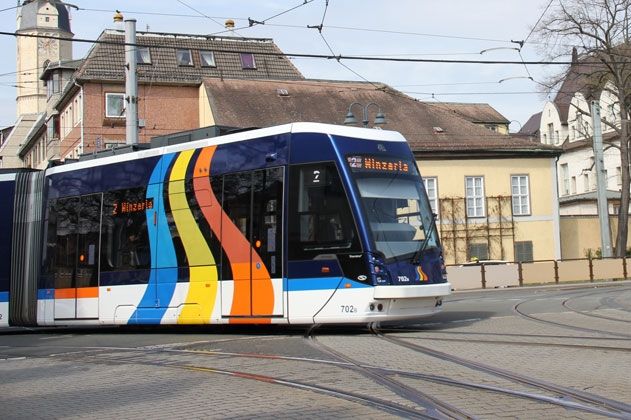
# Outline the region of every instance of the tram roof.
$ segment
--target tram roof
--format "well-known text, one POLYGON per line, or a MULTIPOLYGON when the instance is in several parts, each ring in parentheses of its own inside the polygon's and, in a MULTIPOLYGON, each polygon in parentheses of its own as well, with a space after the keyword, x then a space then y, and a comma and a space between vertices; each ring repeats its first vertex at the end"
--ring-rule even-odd
POLYGON ((251 130, 193 141, 179 144, 140 150, 134 152, 115 155, 94 159, 69 163, 47 169, 47 174, 52 174, 122 162, 151 157, 193 149, 232 143, 283 134, 298 133, 318 133, 378 141, 405 142, 406 140, 400 133, 388 130, 380 130, 310 122, 298 122, 289 124, 251 130))

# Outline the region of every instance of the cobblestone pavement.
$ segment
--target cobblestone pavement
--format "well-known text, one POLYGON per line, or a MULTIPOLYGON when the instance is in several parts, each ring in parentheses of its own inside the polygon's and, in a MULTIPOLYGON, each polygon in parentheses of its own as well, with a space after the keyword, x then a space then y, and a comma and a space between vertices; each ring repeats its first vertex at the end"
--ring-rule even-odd
MULTIPOLYGON (((473 417, 494 419, 505 418, 606 418, 611 411, 568 409, 567 403, 587 404, 525 382, 519 382, 396 343, 363 328, 347 329, 336 328, 316 330, 315 338, 309 339, 293 330, 279 328, 263 332, 197 331, 191 333, 108 330, 23 333, 8 330, 0 331, 0 419, 47 418, 132 418, 298 418, 380 418, 423 416, 440 417, 427 400, 409 395, 430 396, 473 417), (336 354, 351 358, 342 361, 336 354)), ((454 295, 440 316, 380 329, 384 336, 400 339, 407 343, 612 400, 629 409, 619 416, 631 419, 631 287, 622 285, 595 292, 590 299, 589 291, 541 293, 535 298, 522 295, 504 300, 492 292, 454 295), (471 318, 475 305, 511 307, 518 304, 521 311, 538 319, 528 318, 518 313, 488 309, 503 315, 471 318)))

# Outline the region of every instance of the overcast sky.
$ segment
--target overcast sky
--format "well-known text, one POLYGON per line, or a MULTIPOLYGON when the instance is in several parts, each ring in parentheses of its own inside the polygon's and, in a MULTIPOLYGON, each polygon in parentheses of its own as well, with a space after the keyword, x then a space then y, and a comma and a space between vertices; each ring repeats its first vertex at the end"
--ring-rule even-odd
MULTIPOLYGON (((121 9, 126 19, 136 18, 138 31, 145 31, 227 35, 222 24, 230 17, 236 24, 235 36, 272 38, 283 52, 346 55, 403 57, 427 59, 517 61, 521 57, 511 40, 534 40, 529 34, 550 0, 394 0, 390 1, 362 0, 327 0, 306 0, 251 0, 69 0, 81 9, 71 11, 71 26, 76 38, 96 39, 104 29, 114 27, 112 22, 113 10, 121 9), (266 23, 248 27, 248 18, 266 23), (306 28, 323 23, 322 31, 306 28), (276 17, 272 17, 296 6, 300 7, 276 17)), ((510 131, 517 131, 531 115, 541 110, 546 98, 535 82, 561 69, 557 66, 519 65, 401 63, 345 60, 341 64, 334 60, 294 58, 293 62, 306 78, 348 80, 366 80, 383 82, 421 100, 440 102, 471 102, 488 103, 513 122, 510 131)), ((0 126, 12 125, 15 120, 15 62, 16 42, 14 36, 0 36, 0 48, 4 58, 0 62, 0 126)), ((16 0, 0 0, 0 9, 13 8, 0 13, 0 31, 13 32, 16 28, 16 0)), ((543 59, 536 44, 526 42, 520 54, 527 62, 543 59)), ((83 58, 90 45, 75 43, 74 58, 83 58)))

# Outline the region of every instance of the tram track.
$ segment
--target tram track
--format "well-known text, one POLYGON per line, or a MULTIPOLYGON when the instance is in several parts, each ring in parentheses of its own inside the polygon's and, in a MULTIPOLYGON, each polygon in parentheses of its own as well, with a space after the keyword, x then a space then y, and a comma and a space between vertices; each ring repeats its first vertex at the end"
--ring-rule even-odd
MULTIPOLYGON (((581 332, 586 332, 592 334, 596 334, 601 336, 606 335, 628 339, 631 339, 631 334, 628 334, 620 332, 585 327, 544 319, 541 318, 528 313, 520 308, 521 306, 539 300, 546 298, 537 297, 520 301, 513 306, 513 312, 525 319, 536 322, 581 332)), ((590 290, 589 292, 580 292, 577 296, 573 296, 562 301, 562 306, 576 313, 588 315, 584 313, 565 306, 563 303, 579 297, 592 296, 595 294, 611 293, 611 290, 604 290, 599 293, 590 290)), ((625 291, 629 291, 630 289, 620 289, 615 292, 625 291)), ((595 316, 593 317, 602 318, 601 316, 595 316)), ((620 321, 618 318, 616 321, 620 321)))
MULTIPOLYGON (((563 406, 569 409, 575 409, 614 418, 631 419, 631 405, 594 394, 554 384, 550 382, 541 380, 475 361, 466 359, 413 343, 403 339, 386 335, 373 326, 372 331, 374 335, 386 341, 441 360, 451 362, 478 371, 541 390, 553 393, 556 397, 544 397, 540 400, 563 406), (581 402, 577 404, 572 400, 581 402)), ((527 396, 536 398, 534 394, 527 396)))
MULTIPOLYGON (((81 356, 77 353, 56 355, 57 358, 76 361, 80 358, 83 363, 99 364, 108 363, 118 364, 123 363, 188 371, 209 374, 225 376, 308 391, 367 406, 381 411, 385 413, 412 419, 429 419, 434 420, 446 418, 443 416, 432 414, 391 401, 368 395, 361 394, 333 387, 310 383, 257 373, 239 370, 223 369, 170 360, 149 360, 146 355, 162 355, 173 352, 184 353, 176 350, 157 349, 143 352, 139 355, 137 349, 120 349, 129 353, 124 356, 119 355, 109 356, 103 353, 95 353, 89 354, 85 351, 81 356)), ((297 358, 286 358, 269 355, 261 358, 281 360, 297 358)), ((238 357, 256 357, 251 354, 231 354, 238 357)), ((183 352, 188 354, 200 354, 195 352, 183 352)))
POLYGON ((412 388, 390 377, 381 375, 350 357, 347 356, 318 341, 314 333, 317 324, 307 331, 305 338, 309 344, 324 352, 338 360, 346 363, 346 367, 356 371, 392 391, 401 397, 413 403, 422 407, 438 416, 445 416, 455 418, 460 418, 471 419, 476 417, 471 414, 452 405, 438 399, 428 394, 412 388))
POLYGON ((602 346, 564 343, 555 343, 543 342, 525 341, 503 340, 488 340, 482 339, 462 338, 440 337, 436 337, 416 337, 415 339, 426 341, 437 341, 454 342, 471 343, 497 345, 507 345, 524 346, 574 349, 585 350, 604 351, 631 352, 631 343, 629 347, 602 346))

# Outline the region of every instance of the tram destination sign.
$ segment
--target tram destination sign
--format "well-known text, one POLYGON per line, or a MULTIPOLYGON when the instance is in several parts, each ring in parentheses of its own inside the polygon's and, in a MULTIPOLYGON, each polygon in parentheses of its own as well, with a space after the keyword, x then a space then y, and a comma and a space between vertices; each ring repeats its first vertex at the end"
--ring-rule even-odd
POLYGON ((409 160, 393 158, 388 157, 364 155, 353 155, 351 156, 347 156, 347 161, 349 166, 353 172, 365 172, 388 173, 411 174, 416 173, 414 165, 409 160))

